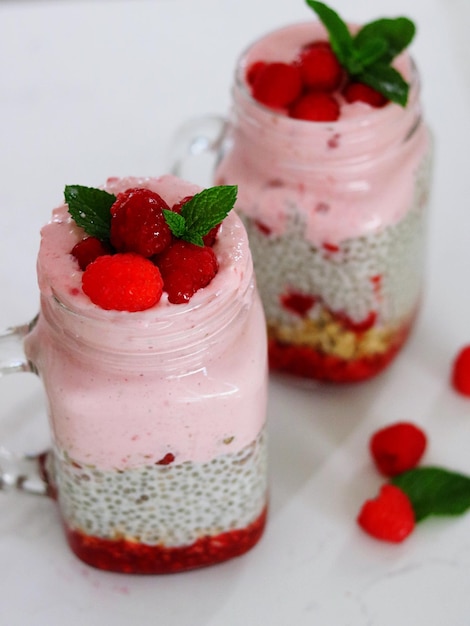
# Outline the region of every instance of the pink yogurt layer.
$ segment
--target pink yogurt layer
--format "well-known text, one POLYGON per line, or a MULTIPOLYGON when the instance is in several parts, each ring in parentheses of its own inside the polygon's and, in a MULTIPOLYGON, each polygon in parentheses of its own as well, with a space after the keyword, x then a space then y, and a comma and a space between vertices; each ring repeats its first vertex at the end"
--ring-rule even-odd
POLYGON ((301 47, 316 40, 327 38, 323 26, 315 22, 292 25, 269 34, 252 45, 240 60, 234 91, 234 109, 229 144, 233 145, 221 161, 216 173, 216 181, 231 183, 236 180, 239 185, 238 206, 249 216, 269 226, 272 235, 283 235, 288 215, 293 206, 306 217, 306 238, 319 248, 326 243, 337 245, 345 240, 377 232, 401 220, 413 205, 416 175, 428 147, 428 134, 423 124, 415 132, 420 135, 403 150, 406 136, 419 121, 421 113, 418 95, 419 87, 417 73, 407 52, 396 59, 394 65, 411 84, 409 101, 406 108, 390 103, 380 110, 359 102, 349 104, 341 100, 341 118, 335 122, 315 122, 291 119, 280 111, 273 111, 253 99, 245 82, 246 68, 258 60, 291 62, 297 57, 301 47), (395 152, 400 148, 400 166, 397 167, 395 152))
MULTIPOLYGON (((54 210, 52 221, 41 230, 42 239, 38 259, 38 280, 41 292, 41 316, 26 344, 27 355, 39 370, 47 391, 54 442, 58 449, 80 463, 93 465, 101 469, 120 469, 156 463, 170 453, 178 464, 185 461, 206 462, 219 455, 236 452, 255 440, 264 424, 266 408, 265 372, 266 365, 265 322, 258 295, 245 322, 233 322, 233 308, 230 303, 236 293, 241 306, 249 307, 253 295, 252 268, 246 233, 237 215, 232 211, 223 223, 214 247, 220 266, 219 272, 209 285, 195 294, 188 304, 170 304, 165 293, 156 307, 136 313, 105 311, 93 304, 81 290, 81 272, 70 251, 84 233, 71 219, 65 205, 54 210), (212 332, 214 336, 206 342, 202 365, 197 363, 198 341, 212 332), (237 332, 215 331, 220 321, 222 326, 234 323, 237 332)), ((114 194, 132 187, 147 187, 159 193, 170 206, 186 196, 196 193, 200 188, 170 176, 158 178, 110 178, 104 188, 114 194)))

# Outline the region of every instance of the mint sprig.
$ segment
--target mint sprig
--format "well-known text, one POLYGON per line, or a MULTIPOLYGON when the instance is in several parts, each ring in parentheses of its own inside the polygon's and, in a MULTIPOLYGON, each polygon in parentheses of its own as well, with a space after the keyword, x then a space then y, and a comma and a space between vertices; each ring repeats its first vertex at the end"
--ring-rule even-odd
POLYGON ((65 201, 68 206, 68 211, 76 223, 85 230, 88 235, 92 236, 104 241, 108 240, 110 236, 110 230, 111 216, 110 209, 116 200, 116 196, 100 189, 76 185, 67 185, 64 190, 65 201))
POLYGON ((166 221, 173 234, 177 237, 200 246, 204 245, 203 238, 211 229, 223 221, 235 204, 238 190, 237 186, 218 186, 203 190, 195 195, 183 205, 180 214, 170 210, 163 210, 166 221))
MULTIPOLYGON (((203 238, 211 229, 223 221, 235 204, 238 190, 237 186, 216 186, 199 192, 183 205, 180 213, 163 208, 165 219, 174 236, 200 246, 204 245, 203 238)), ((82 227, 88 235, 95 237, 103 241, 110 240, 111 218, 110 208, 116 200, 116 196, 100 189, 77 185, 67 185, 64 190, 65 201, 68 206, 68 211, 78 226, 82 227)))
POLYGON ((355 36, 351 35, 346 24, 338 14, 324 3, 313 0, 305 0, 309 7, 313 9, 327 30, 332 48, 340 63, 352 78, 368 85, 381 93, 390 100, 402 106, 406 106, 409 92, 409 85, 400 74, 390 64, 394 58, 408 46, 414 37, 416 31, 414 23, 409 19, 405 17, 379 19, 364 25, 355 36))
POLYGON ((410 500, 415 514, 416 521, 418 522, 432 515, 443 516, 456 516, 465 513, 470 507, 470 477, 438 467, 421 467, 407 471, 392 478, 391 482, 405 492, 410 500))

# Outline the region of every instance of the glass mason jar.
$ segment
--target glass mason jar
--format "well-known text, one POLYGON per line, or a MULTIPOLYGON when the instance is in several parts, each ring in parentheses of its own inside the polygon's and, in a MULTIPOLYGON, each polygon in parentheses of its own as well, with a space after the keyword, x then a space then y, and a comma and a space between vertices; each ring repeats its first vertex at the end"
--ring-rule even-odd
MULTIPOLYGON (((41 304, 39 319, 26 334, 24 345, 29 367, 40 374, 46 391, 53 447, 42 466, 58 504, 70 547, 85 562, 101 569, 131 573, 168 573, 209 565, 243 554, 259 540, 265 524, 267 490, 265 429, 267 378, 265 326, 263 311, 253 279, 252 263, 244 227, 233 211, 224 221, 214 247, 221 268, 209 286, 196 293, 187 304, 172 305, 163 298, 156 307, 137 313, 106 311, 90 303, 79 287, 80 275, 70 254, 66 260, 61 252, 69 249, 75 228, 60 210, 43 230, 38 263, 41 304)), ((140 185, 162 192, 150 179, 125 179, 125 183, 115 180, 106 188, 113 192, 140 185)), ((188 195, 187 185, 178 184, 179 198, 188 195)))
MULTIPOLYGON (((421 112, 419 76, 408 54, 401 55, 396 65, 412 85, 406 108, 390 103, 379 109, 360 103, 344 104, 340 119, 335 122, 314 122, 290 118, 253 100, 246 82, 246 69, 257 60, 291 62, 304 44, 327 37, 321 25, 315 22, 289 26, 260 39, 243 54, 236 69, 231 115, 217 138, 212 127, 210 146, 218 152, 214 178, 216 184, 238 184, 239 192, 236 208, 247 227, 258 285, 266 315, 269 338, 269 361, 272 369, 322 381, 349 382, 368 379, 387 367, 403 345, 415 320, 422 293, 426 215, 425 209, 429 193, 431 161, 431 140, 421 112)), ((205 144, 200 140, 192 142, 192 154, 205 144)))

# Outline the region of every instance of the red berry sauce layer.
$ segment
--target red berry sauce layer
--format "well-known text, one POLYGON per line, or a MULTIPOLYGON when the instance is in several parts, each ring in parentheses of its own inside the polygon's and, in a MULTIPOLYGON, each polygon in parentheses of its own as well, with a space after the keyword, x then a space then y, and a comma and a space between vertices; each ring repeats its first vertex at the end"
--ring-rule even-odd
POLYGON ((261 538, 266 522, 267 512, 266 507, 256 520, 244 528, 221 533, 213 536, 203 536, 189 546, 177 547, 152 546, 123 539, 117 540, 110 540, 89 536, 66 527, 66 535, 72 551, 84 562, 99 569, 116 572, 132 574, 163 574, 180 572, 212 565, 240 556, 250 550, 261 538))

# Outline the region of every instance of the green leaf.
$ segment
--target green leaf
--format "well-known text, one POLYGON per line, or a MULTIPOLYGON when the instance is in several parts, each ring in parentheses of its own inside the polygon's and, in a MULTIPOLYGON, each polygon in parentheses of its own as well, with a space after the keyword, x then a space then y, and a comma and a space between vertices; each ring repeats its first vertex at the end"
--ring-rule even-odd
POLYGON ((408 99, 409 85, 397 70, 391 66, 381 62, 377 62, 363 70, 356 78, 360 81, 366 84, 380 92, 390 100, 405 107, 408 99))
POLYGON ((470 478, 464 475, 437 467, 420 467, 403 473, 393 478, 391 482, 407 494, 412 504, 418 522, 432 515, 447 515, 454 516, 464 514, 470 507, 470 478))
POLYGON ((379 19, 364 25, 354 37, 350 33, 347 25, 338 14, 324 3, 313 0, 305 0, 309 7, 313 9, 327 30, 332 48, 340 63, 352 77, 371 86, 392 101, 405 106, 408 98, 409 86, 400 73, 390 66, 390 62, 411 43, 416 31, 414 23, 409 19, 405 17, 379 19))
POLYGON ((186 222, 183 216, 176 212, 171 210, 166 209, 162 209, 165 219, 165 220, 174 236, 180 238, 185 233, 186 227, 186 222))
POLYGON ((203 238, 211 229, 223 221, 235 204, 238 190, 237 186, 218 186, 203 190, 195 195, 182 206, 180 214, 169 210, 163 210, 164 217, 174 236, 199 246, 204 246, 203 238))
POLYGON ((405 17, 400 17, 396 18, 384 18, 369 23, 362 27, 356 35, 354 39, 354 46, 358 49, 362 49, 372 40, 379 38, 385 41, 387 46, 380 58, 381 61, 388 63, 407 47, 413 39, 416 31, 414 23, 409 19, 405 17))
POLYGON ((364 68, 372 64, 377 61, 387 53, 388 46, 386 40, 381 37, 373 37, 366 40, 360 44, 355 46, 357 56, 361 64, 362 68, 364 68))
POLYGON ((67 185, 64 190, 65 201, 68 206, 68 211, 78 226, 82 227, 88 235, 96 237, 102 240, 108 240, 110 236, 110 230, 111 216, 110 209, 117 197, 101 189, 92 188, 78 185, 67 185))
POLYGON ((354 49, 353 40, 346 24, 336 12, 323 3, 315 0, 306 0, 306 2, 315 12, 325 27, 328 32, 330 41, 332 48, 340 63, 342 65, 348 69, 348 63, 351 58, 354 49))

